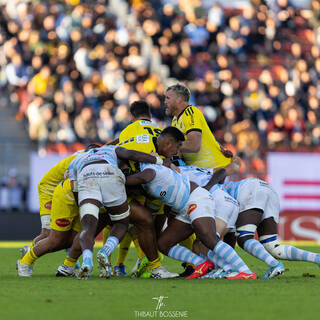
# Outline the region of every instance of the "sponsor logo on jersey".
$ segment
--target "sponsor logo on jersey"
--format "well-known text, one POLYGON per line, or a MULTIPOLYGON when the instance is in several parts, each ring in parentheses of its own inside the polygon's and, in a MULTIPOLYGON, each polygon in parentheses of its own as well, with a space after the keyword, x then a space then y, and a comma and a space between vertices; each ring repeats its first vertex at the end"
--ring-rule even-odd
POLYGON ((161 197, 165 197, 166 195, 166 191, 161 191, 160 194, 161 197))
POLYGON ((139 143, 149 143, 150 139, 150 136, 147 134, 141 134, 143 135, 138 135, 136 138, 136 142, 139 143))
POLYGON ((60 227, 65 227, 69 225, 70 223, 70 221, 66 219, 57 219, 56 221, 56 225, 58 225, 60 227))
POLYGON ((197 207, 197 205, 195 204, 191 204, 188 209, 188 210, 187 214, 190 215, 197 207))
POLYGON ((52 201, 50 201, 46 203, 45 202, 44 206, 46 209, 51 210, 52 205, 52 201))

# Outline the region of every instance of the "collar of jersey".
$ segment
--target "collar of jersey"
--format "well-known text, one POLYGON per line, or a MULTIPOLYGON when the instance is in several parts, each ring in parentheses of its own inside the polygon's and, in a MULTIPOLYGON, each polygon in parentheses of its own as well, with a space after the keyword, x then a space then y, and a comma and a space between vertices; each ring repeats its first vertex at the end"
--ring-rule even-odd
POLYGON ((187 108, 191 106, 192 105, 188 105, 187 107, 183 109, 181 113, 177 116, 177 121, 183 113, 184 113, 187 108))

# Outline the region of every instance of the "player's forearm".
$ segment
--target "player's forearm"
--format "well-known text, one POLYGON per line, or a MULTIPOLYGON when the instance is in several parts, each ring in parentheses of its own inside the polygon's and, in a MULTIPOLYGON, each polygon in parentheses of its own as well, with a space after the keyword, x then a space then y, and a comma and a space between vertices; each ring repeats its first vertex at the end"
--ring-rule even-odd
POLYGON ((144 184, 148 182, 146 178, 142 175, 138 173, 139 174, 134 174, 126 177, 126 183, 124 183, 128 186, 134 186, 144 184))
POLYGON ((210 190, 213 186, 219 183, 223 183, 224 180, 227 175, 226 170, 224 168, 216 170, 209 181, 204 187, 206 190, 210 190))
POLYGON ((192 141, 186 140, 188 141, 184 141, 180 149, 181 152, 184 153, 196 153, 200 151, 201 145, 201 144, 196 143, 192 141))
POLYGON ((125 160, 130 160, 139 162, 143 162, 155 164, 162 164, 163 160, 159 157, 155 156, 142 152, 131 150, 126 149, 119 147, 117 148, 116 149, 116 153, 119 158, 125 160))

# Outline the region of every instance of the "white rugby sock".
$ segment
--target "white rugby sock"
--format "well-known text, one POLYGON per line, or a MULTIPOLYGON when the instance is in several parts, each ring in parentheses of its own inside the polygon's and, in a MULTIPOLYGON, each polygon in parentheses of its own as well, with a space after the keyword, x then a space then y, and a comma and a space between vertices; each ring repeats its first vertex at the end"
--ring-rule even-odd
POLYGON ((226 263, 231 265, 233 270, 240 272, 251 273, 253 273, 251 271, 241 258, 238 255, 234 249, 230 246, 222 241, 219 241, 213 250, 209 250, 208 255, 211 258, 215 254, 219 257, 223 259, 226 263))
POLYGON ((290 245, 280 245, 284 250, 284 258, 280 257, 280 258, 289 260, 298 261, 306 261, 315 263, 320 264, 320 254, 318 254, 297 248, 290 245))
POLYGON ((93 254, 91 250, 87 249, 84 250, 82 256, 83 254, 83 262, 87 261, 88 260, 92 262, 93 259, 92 258, 93 254))
POLYGON ((201 263, 205 262, 205 259, 202 258, 183 246, 176 245, 172 247, 168 253, 168 256, 174 259, 192 264, 196 266, 200 265, 201 263))
POLYGON ((109 236, 103 248, 106 252, 107 255, 109 256, 117 246, 119 243, 119 242, 118 238, 113 236, 109 236))
POLYGON ((254 239, 248 239, 248 240, 244 242, 244 250, 252 255, 257 258, 261 260, 271 267, 275 267, 279 262, 268 252, 260 242, 254 239))
MULTIPOLYGON (((209 260, 214 263, 216 269, 219 268, 223 269, 224 271, 228 272, 233 270, 231 265, 229 264, 223 259, 219 257, 215 254, 212 255, 211 254, 209 260)), ((209 256, 209 251, 208 253, 208 258, 209 256)))

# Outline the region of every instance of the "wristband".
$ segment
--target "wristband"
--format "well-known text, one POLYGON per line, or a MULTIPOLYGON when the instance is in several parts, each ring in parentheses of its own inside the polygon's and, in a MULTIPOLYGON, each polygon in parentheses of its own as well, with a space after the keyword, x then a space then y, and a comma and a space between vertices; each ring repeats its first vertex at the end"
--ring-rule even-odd
POLYGON ((158 156, 156 158, 156 164, 158 165, 162 165, 163 163, 163 159, 158 156))

